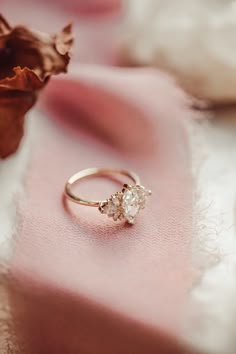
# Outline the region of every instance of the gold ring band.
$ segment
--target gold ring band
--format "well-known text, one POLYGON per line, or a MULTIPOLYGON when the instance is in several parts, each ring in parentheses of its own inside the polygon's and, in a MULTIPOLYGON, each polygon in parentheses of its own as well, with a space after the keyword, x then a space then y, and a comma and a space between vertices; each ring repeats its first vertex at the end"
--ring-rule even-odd
POLYGON ((106 201, 100 201, 86 200, 77 196, 73 194, 71 189, 74 184, 79 181, 86 178, 103 176, 122 175, 127 177, 135 184, 139 185, 140 183, 140 179, 136 173, 132 172, 128 172, 130 171, 122 169, 102 168, 89 168, 78 172, 71 176, 65 186, 65 195, 71 200, 76 203, 86 206, 99 207, 101 203, 103 203, 106 201))

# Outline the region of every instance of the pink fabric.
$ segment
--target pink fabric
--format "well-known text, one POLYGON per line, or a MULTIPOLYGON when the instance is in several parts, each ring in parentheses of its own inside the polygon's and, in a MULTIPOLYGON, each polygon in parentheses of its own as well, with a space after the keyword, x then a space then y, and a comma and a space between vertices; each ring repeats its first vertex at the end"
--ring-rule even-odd
MULTIPOLYGON (((183 348, 172 338, 177 338, 185 314, 188 290, 191 284, 189 257, 191 253, 191 181, 187 143, 183 123, 183 119, 189 119, 192 113, 188 107, 189 102, 171 80, 157 71, 151 70, 114 69, 84 66, 74 66, 71 76, 53 81, 44 97, 49 112, 54 116, 54 121, 44 116, 37 123, 37 138, 33 146, 33 153, 27 180, 27 192, 19 207, 19 225, 16 244, 11 266, 11 275, 17 282, 21 295, 12 297, 12 303, 15 309, 14 314, 23 318, 21 330, 23 342, 27 344, 27 353, 78 353, 82 354, 159 353, 183 353, 183 348), (111 221, 94 209, 78 206, 69 202, 63 206, 62 197, 64 183, 71 174, 81 169, 94 166, 126 167, 135 171, 141 176, 143 184, 152 190, 153 194, 146 209, 140 214, 136 224, 132 227, 111 221)), ((80 190, 87 195, 105 198, 112 192, 112 186, 106 180, 83 185, 80 190)))
POLYGON ((54 3, 67 9, 68 10, 72 11, 77 14, 82 15, 93 15, 110 14, 111 12, 118 11, 121 9, 122 5, 122 0, 71 0, 67 1, 63 0, 54 0, 54 3))

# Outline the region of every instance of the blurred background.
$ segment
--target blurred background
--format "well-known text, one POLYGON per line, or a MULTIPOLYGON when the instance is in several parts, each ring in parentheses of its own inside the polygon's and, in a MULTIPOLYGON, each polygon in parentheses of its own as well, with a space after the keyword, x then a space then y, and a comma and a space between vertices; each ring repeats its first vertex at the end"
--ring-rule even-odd
POLYGON ((47 31, 56 31, 61 24, 69 21, 73 22, 76 35, 76 42, 73 59, 91 63, 104 63, 141 66, 155 66, 172 74, 189 93, 214 105, 234 103, 235 99, 235 54, 236 50, 235 33, 236 2, 229 0, 178 0, 174 1, 166 0, 67 0, 42 1, 24 0, 20 1, 6 0, 1 0, 1 10, 12 23, 22 23, 37 28, 43 28, 47 31))
POLYGON ((10 23, 27 25, 33 28, 54 33, 69 21, 74 24, 75 43, 71 66, 81 63, 128 67, 155 67, 172 76, 176 83, 192 98, 192 108, 201 112, 200 118, 188 123, 188 136, 191 147, 192 170, 195 182, 194 211, 201 216, 195 224, 194 238, 193 265, 199 274, 198 281, 190 292, 190 313, 183 336, 185 340, 203 353, 224 354, 236 354, 235 334, 236 320, 235 298, 236 294, 236 236, 235 227, 236 169, 235 165, 236 147, 235 109, 236 93, 236 1, 230 0, 82 0, 53 0, 49 1, 25 0, 0 0, 1 11, 10 23))

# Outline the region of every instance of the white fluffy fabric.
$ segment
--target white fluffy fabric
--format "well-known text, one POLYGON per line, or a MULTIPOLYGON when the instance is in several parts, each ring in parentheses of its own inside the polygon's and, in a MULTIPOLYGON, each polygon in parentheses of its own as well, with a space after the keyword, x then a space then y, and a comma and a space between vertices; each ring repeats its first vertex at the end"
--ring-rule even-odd
POLYGON ((226 0, 125 0, 125 21, 122 34, 120 50, 121 60, 126 63, 137 65, 145 65, 156 66, 175 75, 182 86, 193 95, 214 103, 236 102, 236 1, 226 0))
MULTIPOLYGON (((191 292, 190 303, 190 316, 187 323, 187 329, 184 335, 187 340, 196 347, 208 353, 221 354, 235 354, 236 302, 235 304, 236 292, 236 186, 236 166, 234 162, 236 154, 236 125, 229 124, 221 121, 217 123, 208 121, 193 122, 191 135, 193 146, 193 167, 196 185, 194 205, 195 211, 195 234, 193 240, 193 269, 197 274, 197 280, 191 292)), ((225 111, 220 113, 224 121, 225 111)))

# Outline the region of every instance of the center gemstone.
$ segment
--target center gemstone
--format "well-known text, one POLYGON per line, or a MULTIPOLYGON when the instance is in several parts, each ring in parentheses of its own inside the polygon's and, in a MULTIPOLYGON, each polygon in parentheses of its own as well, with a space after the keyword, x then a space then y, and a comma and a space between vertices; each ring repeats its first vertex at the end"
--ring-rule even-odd
POLYGON ((136 190, 127 190, 124 192, 122 204, 125 218, 131 223, 135 220, 135 218, 138 213, 140 208, 139 197, 136 190))
POLYGON ((124 190, 122 205, 123 207, 124 216, 127 220, 129 223, 133 223, 140 209, 142 209, 145 207, 146 199, 150 192, 145 189, 144 187, 135 185, 124 190))
POLYGON ((124 218, 129 222, 133 224, 139 211, 145 207, 147 197, 152 193, 143 187, 144 186, 136 185, 134 186, 124 185, 122 192, 119 192, 109 198, 106 202, 101 204, 99 208, 100 212, 109 216, 107 217, 112 217, 115 221, 119 219, 120 220, 124 218))

